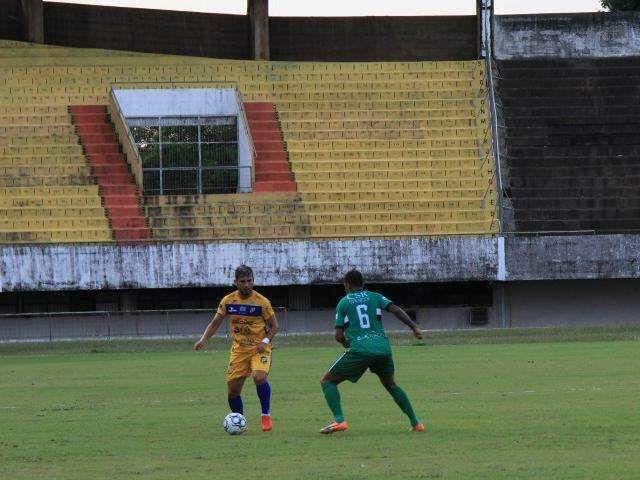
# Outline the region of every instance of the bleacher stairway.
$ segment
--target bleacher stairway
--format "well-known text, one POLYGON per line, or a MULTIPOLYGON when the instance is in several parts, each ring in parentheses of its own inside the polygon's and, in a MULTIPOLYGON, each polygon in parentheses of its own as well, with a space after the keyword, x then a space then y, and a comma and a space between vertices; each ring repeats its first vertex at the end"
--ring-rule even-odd
POLYGON ((623 59, 506 61, 499 63, 500 76, 498 87, 506 129, 504 138, 508 171, 508 186, 514 210, 517 231, 579 231, 614 232, 640 230, 640 58, 623 59))

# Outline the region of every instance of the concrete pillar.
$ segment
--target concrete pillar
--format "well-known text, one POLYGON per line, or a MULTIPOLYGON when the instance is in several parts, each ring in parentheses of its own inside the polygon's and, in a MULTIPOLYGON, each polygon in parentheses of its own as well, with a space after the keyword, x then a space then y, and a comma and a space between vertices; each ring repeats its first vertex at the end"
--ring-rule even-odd
POLYGON ((25 41, 37 43, 44 43, 43 3, 43 0, 20 0, 21 14, 21 18, 23 37, 25 41))
POLYGON ((248 0, 247 7, 251 28, 251 55, 254 60, 270 60, 269 26, 269 21, 268 6, 269 0, 248 0))
POLYGON ((483 46, 483 13, 484 11, 483 0, 476 0, 476 21, 477 29, 476 33, 477 49, 477 58, 480 59, 484 57, 483 46))
POLYGON ((477 34, 478 58, 485 58, 492 50, 493 44, 489 45, 487 44, 493 41, 492 27, 494 12, 494 0, 476 0, 477 24, 477 34))
POLYGON ((490 311, 490 322, 491 326, 503 328, 509 328, 512 324, 510 315, 509 300, 510 302, 509 291, 509 282, 500 282, 493 285, 493 306, 490 311))

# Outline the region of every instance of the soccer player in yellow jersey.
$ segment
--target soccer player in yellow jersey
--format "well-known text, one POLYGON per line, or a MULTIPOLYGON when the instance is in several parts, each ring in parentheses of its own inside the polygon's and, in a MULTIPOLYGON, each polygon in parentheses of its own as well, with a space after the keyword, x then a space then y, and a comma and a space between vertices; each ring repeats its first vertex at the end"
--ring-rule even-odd
POLYGON ((254 278, 252 269, 244 264, 235 269, 235 285, 237 290, 223 298, 214 317, 194 346, 194 350, 201 350, 209 338, 214 335, 226 317, 230 318, 230 327, 232 342, 229 365, 226 376, 228 388, 228 401, 231 411, 243 414, 243 405, 241 393, 246 378, 252 376, 261 405, 261 426, 263 431, 269 431, 273 428, 270 413, 270 402, 271 390, 267 379, 271 363, 271 343, 278 329, 278 323, 269 300, 253 289, 254 278))

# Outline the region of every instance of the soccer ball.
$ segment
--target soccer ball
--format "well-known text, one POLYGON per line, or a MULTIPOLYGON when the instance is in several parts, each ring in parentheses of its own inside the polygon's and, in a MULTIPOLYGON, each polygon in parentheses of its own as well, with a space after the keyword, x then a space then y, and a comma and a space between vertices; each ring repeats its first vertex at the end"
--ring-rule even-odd
POLYGON ((241 434, 246 431, 247 427, 247 423, 245 418, 242 414, 238 413, 229 413, 224 419, 223 424, 224 430, 228 433, 232 435, 237 435, 241 434))

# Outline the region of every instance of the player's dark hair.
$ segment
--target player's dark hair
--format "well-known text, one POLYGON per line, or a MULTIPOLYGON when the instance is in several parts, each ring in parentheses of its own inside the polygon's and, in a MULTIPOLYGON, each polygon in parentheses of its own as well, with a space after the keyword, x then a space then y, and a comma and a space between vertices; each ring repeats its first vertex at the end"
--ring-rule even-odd
POLYGON ((253 270, 249 266, 242 264, 235 269, 235 278, 236 280, 242 277, 249 277, 253 278, 254 277, 253 270))
POLYGON ((354 269, 346 273, 344 277, 344 281, 353 287, 357 288, 359 287, 363 287, 364 283, 363 276, 359 271, 354 269))

